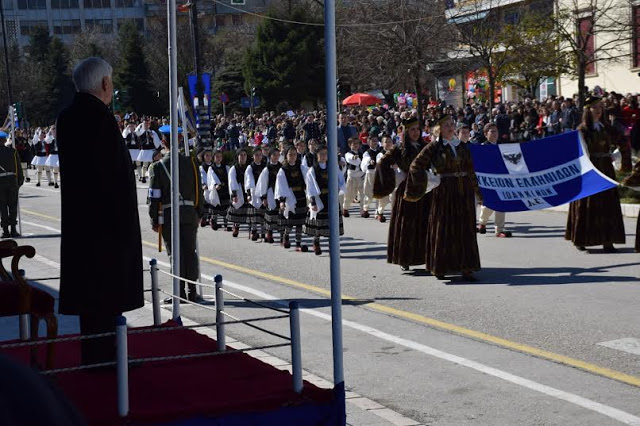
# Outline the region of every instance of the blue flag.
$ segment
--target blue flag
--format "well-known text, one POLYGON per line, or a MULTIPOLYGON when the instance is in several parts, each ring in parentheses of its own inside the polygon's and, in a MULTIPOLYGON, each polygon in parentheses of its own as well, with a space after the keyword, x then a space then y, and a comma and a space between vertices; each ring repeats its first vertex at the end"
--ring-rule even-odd
POLYGON ((519 144, 515 143, 492 145, 470 145, 475 171, 485 206, 497 211, 506 212, 536 210, 564 204, 616 187, 617 183, 603 174, 591 163, 586 147, 579 132, 577 131, 519 144))

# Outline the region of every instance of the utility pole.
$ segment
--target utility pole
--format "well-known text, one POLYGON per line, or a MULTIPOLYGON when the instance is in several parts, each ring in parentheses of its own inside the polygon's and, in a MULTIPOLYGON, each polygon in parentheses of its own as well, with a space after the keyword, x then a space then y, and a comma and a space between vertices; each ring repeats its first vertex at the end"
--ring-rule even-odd
POLYGON ((198 22, 198 16, 196 0, 188 0, 191 35, 193 46, 193 65, 196 78, 196 94, 194 106, 198 118, 197 127, 197 148, 211 146, 211 130, 210 119, 208 110, 211 99, 204 99, 204 88, 201 79, 202 73, 200 61, 200 52, 198 22))
POLYGON ((6 27, 4 15, 4 9, 3 5, 2 0, 0 0, 0 19, 2 27, 3 40, 4 54, 5 67, 7 84, 8 101, 9 105, 13 105, 13 98, 11 80, 11 75, 9 65, 9 56, 7 38, 6 27))

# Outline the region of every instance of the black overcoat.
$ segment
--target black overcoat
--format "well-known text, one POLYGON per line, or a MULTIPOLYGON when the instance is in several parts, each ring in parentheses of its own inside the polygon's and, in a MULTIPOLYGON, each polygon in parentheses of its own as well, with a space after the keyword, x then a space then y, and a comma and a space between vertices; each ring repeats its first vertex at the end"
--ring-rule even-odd
POLYGON ((143 274, 141 236, 135 179, 131 160, 113 114, 103 102, 94 96, 86 93, 76 93, 73 103, 59 115, 57 122, 57 136, 60 162, 62 214, 60 306, 58 311, 62 314, 100 314, 109 315, 132 310, 143 306, 143 274))

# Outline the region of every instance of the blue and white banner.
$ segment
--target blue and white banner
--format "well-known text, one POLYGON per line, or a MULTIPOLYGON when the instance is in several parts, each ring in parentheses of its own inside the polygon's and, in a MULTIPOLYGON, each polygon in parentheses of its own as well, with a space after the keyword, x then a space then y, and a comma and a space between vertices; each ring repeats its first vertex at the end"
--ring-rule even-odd
POLYGON ((471 145, 471 152, 478 183, 482 193, 484 205, 496 211, 506 212, 536 210, 564 204, 616 187, 617 183, 597 170, 591 162, 585 145, 579 132, 576 131, 520 144, 516 143, 493 145, 471 145))

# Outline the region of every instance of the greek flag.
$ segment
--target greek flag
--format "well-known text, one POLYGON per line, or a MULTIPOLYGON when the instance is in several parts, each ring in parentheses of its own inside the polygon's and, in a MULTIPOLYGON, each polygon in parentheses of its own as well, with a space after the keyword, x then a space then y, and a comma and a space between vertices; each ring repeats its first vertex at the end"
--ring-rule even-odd
POLYGON ((576 131, 520 144, 515 143, 492 145, 471 145, 471 151, 475 171, 485 206, 497 211, 506 212, 536 210, 564 204, 616 187, 617 183, 597 170, 591 162, 585 145, 579 132, 576 131))

